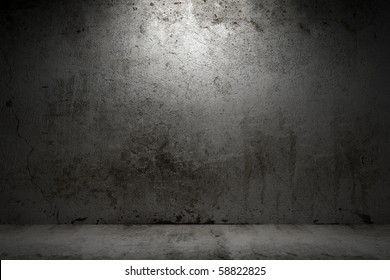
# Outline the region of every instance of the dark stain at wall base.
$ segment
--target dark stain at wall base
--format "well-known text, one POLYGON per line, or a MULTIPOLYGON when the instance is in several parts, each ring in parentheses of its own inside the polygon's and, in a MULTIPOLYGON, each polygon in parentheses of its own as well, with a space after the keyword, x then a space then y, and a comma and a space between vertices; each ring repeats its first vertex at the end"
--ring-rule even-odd
POLYGON ((153 221, 154 224, 173 224, 173 222, 167 220, 155 219, 153 221))
POLYGON ((358 211, 356 211, 355 214, 359 216, 365 224, 373 224, 373 223, 370 216, 366 214, 361 213, 358 211))
POLYGON ((338 225, 341 223, 330 223, 332 222, 328 223, 323 223, 318 221, 320 220, 317 220, 317 219, 313 221, 313 224, 318 225, 338 225))
POLYGON ((71 224, 74 224, 76 222, 82 222, 88 219, 88 217, 83 217, 85 218, 77 218, 71 221, 71 224))
POLYGON ((211 220, 212 219, 208 219, 203 223, 206 224, 215 224, 215 221, 211 220))

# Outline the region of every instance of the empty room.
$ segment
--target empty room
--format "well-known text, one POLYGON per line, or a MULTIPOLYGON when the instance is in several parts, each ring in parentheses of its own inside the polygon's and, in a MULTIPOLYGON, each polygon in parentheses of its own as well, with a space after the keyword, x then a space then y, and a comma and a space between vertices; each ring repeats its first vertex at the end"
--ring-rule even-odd
POLYGON ((383 0, 181 0, 177 1, 161 0, 68 0, 1 1, 0 21, 0 256, 2 260, 373 260, 390 259, 390 4, 383 0))

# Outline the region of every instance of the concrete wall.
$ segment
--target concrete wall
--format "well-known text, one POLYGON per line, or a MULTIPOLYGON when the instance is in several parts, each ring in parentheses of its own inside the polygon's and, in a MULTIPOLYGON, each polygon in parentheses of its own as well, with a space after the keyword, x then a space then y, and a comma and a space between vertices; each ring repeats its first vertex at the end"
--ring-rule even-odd
POLYGON ((349 0, 294 0, 219 0, 138 1, 130 0, 72 1, 11 1, 2 4, 0 15, 0 223, 364 223, 390 223, 390 76, 390 38, 389 1, 349 0))

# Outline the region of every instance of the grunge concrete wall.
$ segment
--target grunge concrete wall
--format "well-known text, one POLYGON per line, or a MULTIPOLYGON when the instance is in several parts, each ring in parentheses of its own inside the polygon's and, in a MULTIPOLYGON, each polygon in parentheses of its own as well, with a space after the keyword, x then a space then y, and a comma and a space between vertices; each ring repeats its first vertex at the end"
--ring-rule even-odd
POLYGON ((390 26, 388 1, 337 0, 243 0, 208 0, 148 1, 118 0, 50 1, 2 1, 0 16, 0 223, 319 223, 390 223, 390 97, 390 26))

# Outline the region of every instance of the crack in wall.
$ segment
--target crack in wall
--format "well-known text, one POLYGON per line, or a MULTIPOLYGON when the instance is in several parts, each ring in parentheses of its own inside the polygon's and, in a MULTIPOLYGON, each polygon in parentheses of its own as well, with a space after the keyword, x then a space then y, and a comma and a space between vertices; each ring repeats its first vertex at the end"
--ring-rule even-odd
MULTIPOLYGON (((34 187, 40 192, 44 200, 49 204, 51 208, 57 209, 57 207, 48 199, 40 185, 36 181, 35 177, 31 171, 30 164, 30 158, 34 151, 34 147, 20 132, 20 126, 21 120, 16 112, 13 107, 13 100, 15 99, 16 95, 15 91, 10 85, 13 79, 12 72, 12 68, 5 53, 3 49, 0 49, 8 69, 8 79, 4 86, 12 93, 10 99, 6 102, 6 106, 9 107, 16 121, 16 134, 18 138, 22 139, 25 143, 30 149, 29 153, 26 157, 26 161, 27 167, 26 165, 27 172, 29 176, 29 180, 34 187)), ((59 224, 58 217, 59 213, 57 213, 56 216, 57 223, 59 224)))

